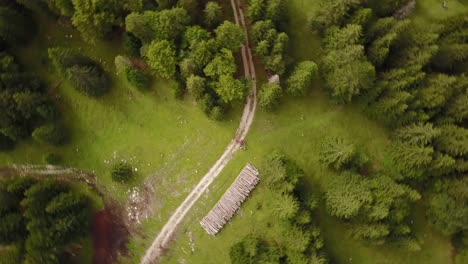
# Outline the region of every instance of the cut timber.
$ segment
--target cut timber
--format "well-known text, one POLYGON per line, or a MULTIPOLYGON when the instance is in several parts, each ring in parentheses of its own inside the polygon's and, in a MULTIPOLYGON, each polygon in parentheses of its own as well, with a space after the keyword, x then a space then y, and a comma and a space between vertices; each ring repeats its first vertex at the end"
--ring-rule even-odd
POLYGON ((247 164, 238 176, 234 182, 208 214, 203 219, 200 223, 207 233, 211 235, 216 235, 223 227, 234 215, 240 207, 242 203, 259 182, 258 173, 257 169, 250 164, 247 164))

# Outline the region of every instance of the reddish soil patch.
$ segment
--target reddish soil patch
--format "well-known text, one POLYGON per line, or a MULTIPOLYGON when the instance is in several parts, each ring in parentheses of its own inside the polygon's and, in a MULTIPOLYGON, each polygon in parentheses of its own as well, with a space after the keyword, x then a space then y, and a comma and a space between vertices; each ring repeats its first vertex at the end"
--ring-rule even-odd
POLYGON ((93 248, 94 252, 93 259, 93 264, 108 264, 112 263, 112 261, 109 238, 110 238, 111 228, 112 224, 111 219, 111 215, 108 210, 104 210, 97 213, 93 216, 93 224, 92 228, 93 234, 93 248))
POLYGON ((93 233, 93 264, 109 264, 114 263, 118 255, 126 255, 126 245, 128 241, 129 231, 123 220, 122 210, 119 206, 108 205, 105 210, 95 213, 93 217, 92 231, 93 233))

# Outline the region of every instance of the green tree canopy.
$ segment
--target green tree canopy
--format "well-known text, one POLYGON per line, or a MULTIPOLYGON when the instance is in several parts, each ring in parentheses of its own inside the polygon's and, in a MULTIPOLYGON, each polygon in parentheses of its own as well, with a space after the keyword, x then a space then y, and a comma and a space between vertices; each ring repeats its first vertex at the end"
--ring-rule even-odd
POLYGON ((233 51, 240 49, 243 43, 245 38, 243 29, 229 21, 225 21, 214 30, 216 35, 216 40, 218 47, 227 49, 233 51))
POLYGON ((326 87, 331 91, 333 98, 339 102, 350 102, 355 95, 367 90, 373 85, 375 77, 375 70, 373 65, 367 61, 364 52, 364 47, 358 44, 361 34, 361 27, 357 25, 348 25, 341 29, 334 27, 328 30, 324 43, 327 50, 325 57, 323 59, 321 69, 324 75, 326 87))
POLYGON ((160 76, 168 79, 173 78, 176 72, 176 67, 177 61, 175 49, 173 44, 166 40, 154 40, 148 47, 146 54, 147 61, 149 66, 160 76))
POLYGON ((311 84, 314 77, 317 76, 317 66, 314 62, 310 61, 305 61, 298 64, 288 79, 286 85, 286 90, 289 94, 297 96, 301 95, 305 95, 307 90, 310 89, 311 84))
POLYGON ((233 75, 237 69, 234 57, 231 51, 227 49, 222 49, 206 67, 205 66, 204 72, 206 76, 216 79, 220 78, 220 76, 225 75, 233 75))
POLYGON ((265 84, 263 85, 259 94, 259 104, 260 106, 268 111, 271 111, 275 110, 278 106, 281 99, 283 95, 283 91, 280 85, 275 83, 271 83, 269 84, 265 84))
POLYGON ((215 91, 219 95, 221 100, 225 103, 231 103, 242 100, 245 96, 246 92, 246 87, 245 83, 240 80, 238 80, 233 77, 229 75, 221 75, 216 85, 215 91))
POLYGON ((201 99, 206 89, 206 80, 202 77, 194 75, 191 75, 187 80, 187 89, 192 96, 197 100, 201 99))
POLYGON ((216 2, 211 1, 207 3, 206 3, 204 11, 204 23, 208 28, 212 28, 216 27, 220 24, 222 17, 222 9, 220 5, 216 2))
POLYGON ((458 178, 443 180, 437 182, 428 203, 428 207, 427 216, 435 228, 447 235, 452 235, 461 231, 467 231, 468 221, 468 209, 467 205, 468 201, 468 176, 458 178))

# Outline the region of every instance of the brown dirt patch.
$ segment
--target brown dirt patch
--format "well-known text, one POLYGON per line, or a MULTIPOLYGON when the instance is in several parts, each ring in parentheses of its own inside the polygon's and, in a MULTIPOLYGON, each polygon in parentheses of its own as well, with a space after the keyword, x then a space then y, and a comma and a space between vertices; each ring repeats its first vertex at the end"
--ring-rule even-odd
POLYGON ((109 209, 103 210, 94 214, 92 226, 93 246, 93 264, 108 264, 115 263, 119 255, 126 253, 126 244, 128 241, 129 232, 126 226, 123 222, 119 222, 122 218, 121 214, 117 213, 116 208, 112 208, 115 210, 109 209))

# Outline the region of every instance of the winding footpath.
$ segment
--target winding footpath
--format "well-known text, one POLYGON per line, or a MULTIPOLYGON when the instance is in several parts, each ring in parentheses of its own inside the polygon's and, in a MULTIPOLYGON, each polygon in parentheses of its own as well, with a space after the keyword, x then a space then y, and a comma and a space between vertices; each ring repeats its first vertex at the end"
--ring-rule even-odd
POLYGON ((220 173, 240 148, 239 142, 245 139, 253 122, 257 105, 257 97, 256 76, 251 49, 249 45, 248 31, 245 23, 245 19, 240 0, 231 0, 231 4, 233 9, 236 24, 244 28, 246 42, 242 48, 242 58, 245 77, 252 80, 252 90, 246 101, 239 127, 234 138, 221 156, 171 216, 141 260, 141 264, 157 263, 160 259, 164 252, 169 246, 171 239, 184 218, 196 202, 220 173))

